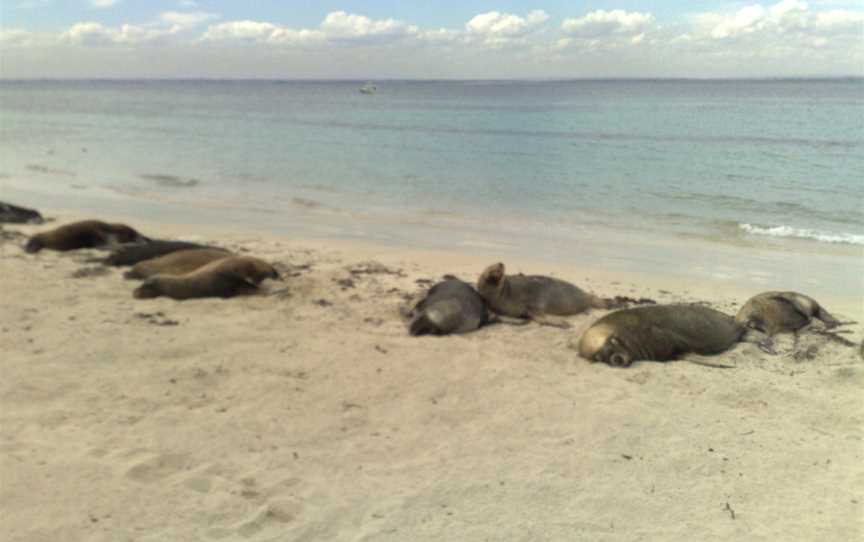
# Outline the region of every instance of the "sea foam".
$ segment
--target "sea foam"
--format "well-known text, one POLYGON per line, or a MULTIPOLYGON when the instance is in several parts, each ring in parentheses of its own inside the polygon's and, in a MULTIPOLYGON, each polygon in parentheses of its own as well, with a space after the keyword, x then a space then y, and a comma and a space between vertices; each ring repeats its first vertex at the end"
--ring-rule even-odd
POLYGON ((778 226, 762 226, 745 223, 740 223, 739 228, 749 234, 776 237, 795 238, 816 240, 820 242, 864 245, 864 235, 853 234, 849 233, 829 233, 803 228, 796 228, 784 225, 778 226))

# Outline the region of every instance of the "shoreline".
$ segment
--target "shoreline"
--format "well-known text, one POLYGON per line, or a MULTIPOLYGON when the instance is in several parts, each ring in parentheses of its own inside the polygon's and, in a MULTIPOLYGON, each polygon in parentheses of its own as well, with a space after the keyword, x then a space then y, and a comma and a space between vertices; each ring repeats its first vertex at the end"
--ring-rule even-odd
POLYGON ((512 272, 555 275, 580 285, 584 279, 594 284, 627 283, 637 294, 640 288, 675 292, 682 296, 714 296, 718 291, 740 303, 759 292, 771 290, 798 290, 819 300, 824 305, 857 321, 864 321, 864 247, 788 239, 779 244, 769 242, 731 243, 699 237, 616 231, 608 227, 581 227, 576 233, 559 230, 520 230, 503 219, 476 223, 444 217, 343 213, 302 203, 288 204, 284 213, 258 212, 250 209, 191 206, 186 202, 156 201, 120 195, 111 200, 87 194, 70 205, 70 200, 15 188, 6 199, 58 216, 76 220, 82 217, 108 217, 169 235, 201 234, 210 237, 232 237, 238 234, 278 238, 313 246, 320 243, 337 246, 346 253, 379 254, 389 261, 409 256, 425 262, 447 261, 462 268, 465 262, 477 266, 477 275, 489 264, 502 260, 512 272))

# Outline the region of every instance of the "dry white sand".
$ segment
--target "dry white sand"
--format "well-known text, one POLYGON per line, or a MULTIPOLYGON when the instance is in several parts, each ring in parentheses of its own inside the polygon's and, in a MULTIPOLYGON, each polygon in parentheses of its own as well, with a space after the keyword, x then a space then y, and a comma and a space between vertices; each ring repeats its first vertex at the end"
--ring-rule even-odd
MULTIPOLYGON (((571 318, 572 328, 494 325, 464 336, 410 338, 398 312, 408 297, 449 272, 473 282, 489 258, 366 248, 343 243, 303 242, 276 237, 219 234, 221 243, 278 263, 288 280, 270 285, 270 295, 223 300, 134 300, 131 293, 136 283, 121 279, 122 269, 103 269, 85 261, 96 251, 23 253, 20 238, 0 243, 2 378, 0 382, 0 539, 7 541, 345 541, 794 540, 847 541, 864 539, 864 364, 857 351, 812 331, 803 333, 796 347, 789 336, 777 341, 782 355, 768 356, 749 343, 713 359, 737 368, 713 369, 685 362, 639 363, 624 371, 582 361, 570 345, 604 310, 571 318)), ((715 290, 707 297, 556 270, 556 274, 603 295, 646 296, 661 302, 705 300, 731 314, 745 299, 715 290)), ((161 235, 181 233, 152 225, 144 232, 161 235)), ((513 271, 548 272, 522 262, 513 271)), ((860 324, 844 337, 861 342, 860 324)), ((6 227, 5 231, 34 232, 42 227, 6 227)))

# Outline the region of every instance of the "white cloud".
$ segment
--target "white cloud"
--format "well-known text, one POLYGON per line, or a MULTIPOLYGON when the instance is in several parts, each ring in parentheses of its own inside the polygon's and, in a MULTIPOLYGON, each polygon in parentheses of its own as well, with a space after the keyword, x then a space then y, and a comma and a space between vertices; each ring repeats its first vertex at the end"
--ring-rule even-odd
POLYGON ((265 41, 280 28, 271 23, 246 20, 242 21, 232 21, 209 26, 201 38, 207 41, 245 40, 246 41, 265 41))
POLYGON ((7 47, 25 47, 33 44, 34 34, 28 31, 19 29, 0 29, 0 46, 7 47))
POLYGON ((208 21, 220 18, 217 14, 201 12, 184 12, 168 11, 160 14, 160 20, 165 23, 179 26, 183 28, 188 28, 197 26, 208 21))
POLYGON ((268 22, 246 21, 233 21, 210 26, 202 36, 200 41, 209 42, 229 42, 234 41, 277 44, 284 45, 300 45, 324 42, 324 34, 320 31, 302 29, 298 30, 282 27, 268 22))
POLYGON ((579 38, 592 39, 614 36, 637 36, 654 25, 655 19, 651 13, 629 12, 621 10, 615 10, 609 11, 599 10, 590 13, 580 18, 569 18, 564 20, 561 25, 562 31, 571 36, 579 38))
POLYGON ((538 30, 550 18, 543 10, 535 10, 522 17, 516 15, 494 11, 479 14, 467 22, 465 26, 466 30, 470 36, 475 37, 483 44, 494 47, 524 42, 525 37, 538 30))
POLYGON ((407 37, 416 35, 418 31, 417 27, 394 19, 374 20, 362 15, 349 14, 343 11, 330 12, 325 18, 320 27, 328 39, 334 41, 345 41, 368 40, 377 41, 407 37))
POLYGON ((91 0, 90 4, 92 8, 99 9, 105 9, 110 8, 116 5, 120 0, 91 0))
POLYGON ((327 42, 334 43, 344 42, 378 44, 408 38, 417 37, 420 33, 418 27, 394 19, 374 20, 362 15, 350 14, 343 11, 336 11, 328 14, 317 29, 295 29, 274 24, 269 22, 249 21, 232 21, 210 26, 200 39, 204 41, 228 41, 235 40, 287 45, 304 45, 327 42))
POLYGON ((787 73, 794 71, 825 74, 839 71, 838 66, 843 66, 846 74, 864 75, 864 11, 837 9, 828 10, 813 8, 801 0, 784 0, 770 5, 753 4, 728 13, 703 13, 693 17, 685 39, 670 39, 669 45, 676 55, 692 55, 717 61, 726 60, 742 65, 758 65, 787 73))
POLYGON ((139 25, 125 24, 115 27, 109 27, 97 22, 83 22, 75 24, 59 36, 60 41, 77 45, 88 46, 100 46, 117 45, 132 46, 150 44, 176 42, 180 36, 188 35, 188 31, 205 22, 220 17, 215 14, 199 12, 176 12, 170 11, 161 13, 157 22, 139 25))
MULTIPOLYGON (((52 77, 51 70, 36 61, 46 56, 36 48, 47 46, 69 62, 54 62, 55 68, 67 74, 76 71, 76 58, 126 58, 142 63, 150 62, 156 76, 161 68, 152 55, 134 55, 136 46, 164 45, 161 54, 198 74, 237 68, 241 74, 274 73, 338 74, 439 77, 499 77, 579 75, 614 76, 702 76, 810 74, 864 74, 864 9, 833 2, 814 7, 799 0, 770 0, 766 4, 738 5, 734 10, 695 14, 683 19, 658 21, 652 13, 598 10, 550 24, 550 16, 540 9, 522 15, 493 11, 478 14, 459 27, 427 28, 392 18, 376 19, 343 11, 329 12, 317 26, 292 27, 269 21, 241 20, 218 21, 220 16, 200 8, 165 11, 149 21, 112 26, 91 20, 75 24, 62 33, 39 33, 24 29, 0 29, 0 45, 4 50, 4 76, 8 58, 14 57, 17 69, 52 77), (189 59, 197 56, 209 62, 181 64, 179 57, 189 59), (217 62, 221 55, 235 59, 233 64, 217 62), (195 47, 205 43, 220 43, 219 47, 195 47), (34 49, 30 57, 23 52, 34 49)), ((126 64, 118 60, 120 70, 140 69, 126 64)), ((179 0, 173 6, 193 4, 179 0)))
POLYGON ((783 0, 778 3, 767 7, 757 4, 745 7, 732 14, 707 13, 699 16, 698 21, 711 37, 718 40, 735 40, 747 38, 764 38, 783 35, 787 36, 820 34, 824 33, 836 36, 843 34, 857 34, 859 38, 864 34, 864 12, 837 9, 819 12, 811 10, 807 3, 800 0, 783 0))
POLYGON ((859 37, 864 36, 864 12, 856 12, 845 10, 833 10, 816 14, 813 23, 816 30, 827 32, 857 33, 859 37))
POLYGON ((80 45, 107 45, 111 44, 128 45, 136 45, 154 42, 166 37, 177 33, 179 29, 175 27, 169 28, 159 28, 124 24, 117 28, 107 27, 95 22, 86 22, 73 25, 70 29, 61 35, 61 40, 80 45))

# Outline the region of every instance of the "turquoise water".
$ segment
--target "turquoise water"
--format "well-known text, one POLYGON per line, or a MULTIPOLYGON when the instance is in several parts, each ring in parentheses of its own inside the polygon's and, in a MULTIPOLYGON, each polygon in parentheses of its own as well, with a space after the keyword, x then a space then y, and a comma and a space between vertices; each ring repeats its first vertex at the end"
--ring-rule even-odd
POLYGON ((187 81, 0 82, 0 173, 8 183, 75 196, 85 190, 131 198, 171 198, 194 203, 226 203, 275 214, 299 204, 356 212, 484 221, 505 216, 530 228, 577 228, 586 225, 738 241, 762 237, 795 237, 819 242, 864 243, 864 80, 704 81, 378 82, 374 96, 357 92, 362 82, 187 81))

